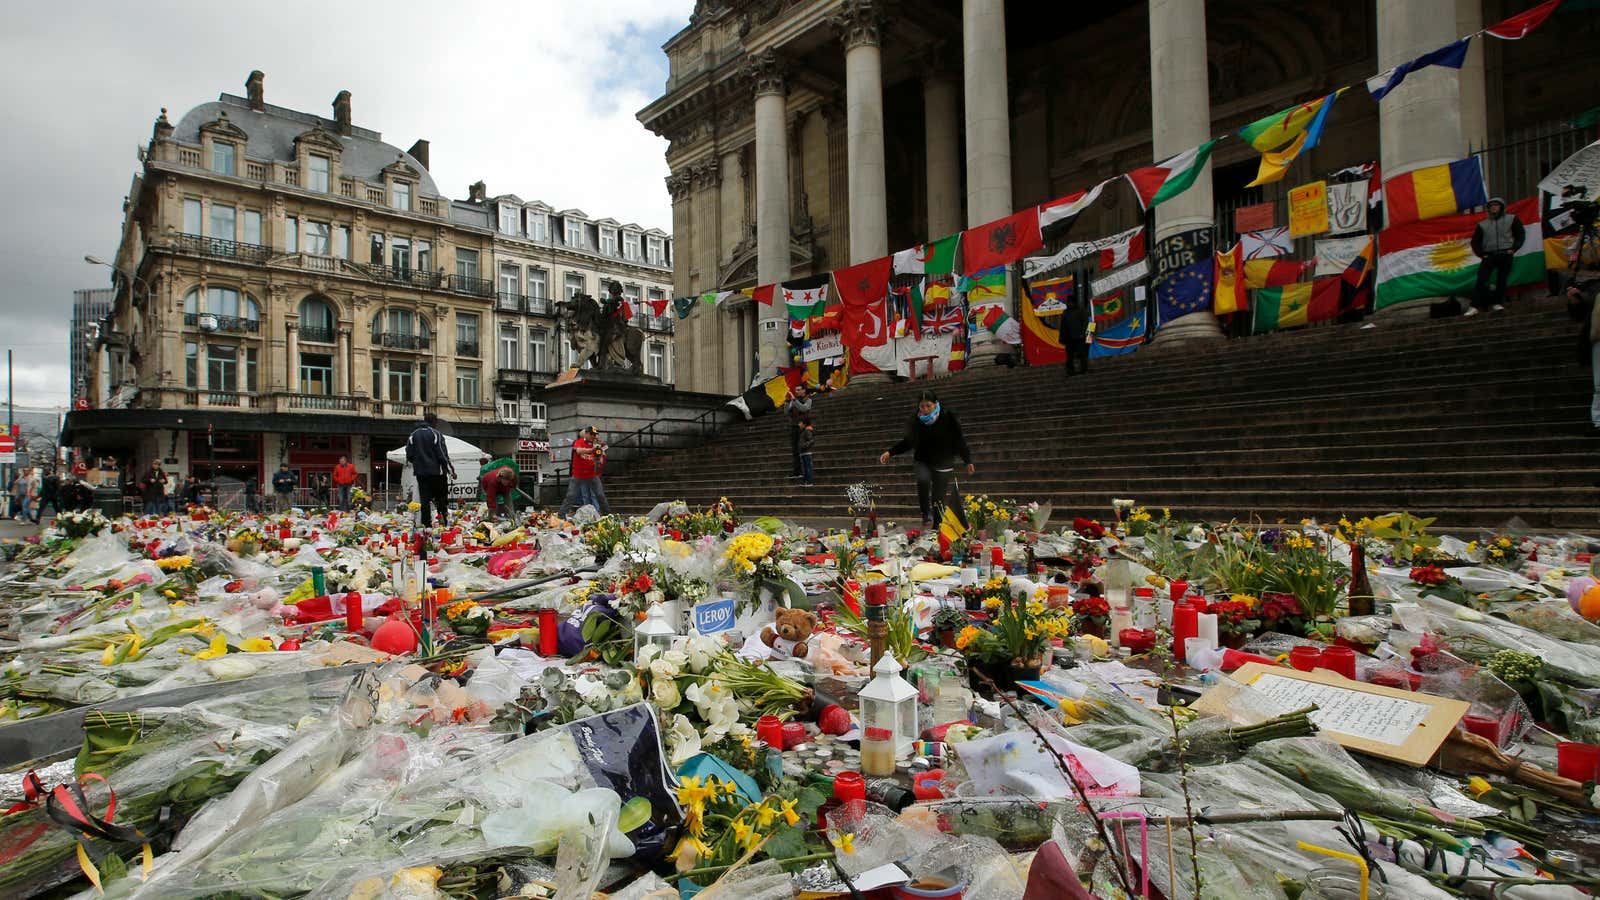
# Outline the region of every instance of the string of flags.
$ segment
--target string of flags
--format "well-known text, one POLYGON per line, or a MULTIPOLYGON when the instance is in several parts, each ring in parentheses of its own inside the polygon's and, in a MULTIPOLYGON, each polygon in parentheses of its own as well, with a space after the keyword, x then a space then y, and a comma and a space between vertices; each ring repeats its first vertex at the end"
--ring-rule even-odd
MULTIPOLYGON (((1125 180, 1146 212, 1190 189, 1218 143, 1229 138, 1242 139, 1262 155, 1254 186, 1281 180, 1293 162, 1318 145, 1335 102, 1354 84, 1270 115, 1154 164, 1106 179, 1090 188, 876 260, 807 278, 737 290, 711 291, 670 301, 679 319, 740 296, 767 307, 782 301, 790 320, 791 343, 801 342, 819 330, 838 329, 852 368, 873 369, 856 351, 883 346, 890 338, 980 327, 1004 339, 1017 337, 1020 326, 1005 310, 1007 266, 1024 260, 1024 278, 1054 271, 1098 253, 1120 266, 1082 289, 1102 297, 1149 275, 1141 229, 1092 242, 1070 244, 1049 258, 1029 257, 1062 233, 1117 180, 1125 180)), ((1196 261, 1179 271, 1158 273, 1158 281, 1175 285, 1168 298, 1157 284, 1157 323, 1211 305, 1220 314, 1248 309, 1245 291, 1265 292, 1274 312, 1264 311, 1259 299, 1254 323, 1278 328, 1362 301, 1361 291, 1371 289, 1373 271, 1371 247, 1343 254, 1358 271, 1316 272, 1345 286, 1336 295, 1331 281, 1319 294, 1303 279, 1318 263, 1277 263, 1295 237, 1330 232, 1329 207, 1348 208, 1351 191, 1365 189, 1368 208, 1384 199, 1389 229, 1447 216, 1486 202, 1482 170, 1476 157, 1382 180, 1374 163, 1290 191, 1289 226, 1250 232, 1232 249, 1190 246, 1196 261)), ((1370 77, 1361 85, 1380 103, 1410 75, 1430 67, 1461 68, 1472 40, 1486 34, 1502 40, 1520 40, 1548 20, 1563 0, 1545 0, 1532 8, 1370 77)))

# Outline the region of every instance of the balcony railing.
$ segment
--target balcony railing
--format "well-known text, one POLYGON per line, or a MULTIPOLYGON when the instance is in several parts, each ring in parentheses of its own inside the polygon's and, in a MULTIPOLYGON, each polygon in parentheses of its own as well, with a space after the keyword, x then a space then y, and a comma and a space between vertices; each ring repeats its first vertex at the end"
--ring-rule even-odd
POLYGON ((496 379, 498 383, 508 385, 527 385, 532 383, 533 377, 533 370, 529 369, 501 367, 497 370, 496 379))
POLYGON ((458 274, 450 277, 450 290, 457 293, 486 298, 494 297, 496 292, 494 282, 488 279, 458 274))
POLYGON ((271 255, 270 248, 260 245, 185 233, 176 236, 176 248, 180 251, 215 258, 232 259, 245 262, 258 263, 265 262, 271 255))
POLYGON ((474 341, 466 341, 458 340, 456 343, 456 355, 464 357, 477 358, 480 353, 480 346, 478 342, 474 341))
POLYGON ((385 414, 392 417, 414 417, 418 415, 419 404, 414 402, 394 401, 389 401, 383 404, 385 414))
POLYGON ((281 408, 296 410, 350 412, 362 412, 365 402, 364 398, 353 396, 342 396, 296 393, 279 394, 281 408))
POLYGON ((302 341, 318 343, 335 343, 335 330, 330 327, 302 326, 299 329, 299 336, 302 341))
POLYGON ((363 273, 373 280, 384 283, 402 284, 423 289, 436 290, 442 286, 446 277, 443 273, 430 271, 420 268, 388 266, 377 264, 364 264, 350 263, 351 267, 363 273))
POLYGON ((184 398, 190 406, 257 409, 260 405, 260 397, 255 394, 231 391, 187 390, 184 398))
POLYGON ((496 295, 495 310, 506 312, 523 312, 525 308, 525 299, 523 295, 513 292, 499 291, 496 295))
POLYGON ((392 349, 417 350, 424 350, 429 349, 431 343, 429 335, 384 332, 376 336, 378 344, 382 347, 392 349))
POLYGON ((240 317, 207 313, 184 313, 184 326, 197 328, 203 331, 234 333, 258 333, 260 325, 259 320, 240 317))
POLYGON ((531 314, 551 314, 553 308, 550 298, 546 296, 526 296, 526 311, 531 314))

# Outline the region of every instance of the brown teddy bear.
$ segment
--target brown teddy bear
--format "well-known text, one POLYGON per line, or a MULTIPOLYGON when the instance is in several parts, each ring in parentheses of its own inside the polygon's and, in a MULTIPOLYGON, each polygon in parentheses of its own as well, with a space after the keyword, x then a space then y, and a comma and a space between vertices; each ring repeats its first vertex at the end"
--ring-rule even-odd
POLYGON ((775 624, 767 626, 761 632, 761 640, 773 650, 772 658, 804 658, 808 651, 807 640, 817 627, 817 619, 811 611, 789 608, 777 608, 775 612, 775 624))

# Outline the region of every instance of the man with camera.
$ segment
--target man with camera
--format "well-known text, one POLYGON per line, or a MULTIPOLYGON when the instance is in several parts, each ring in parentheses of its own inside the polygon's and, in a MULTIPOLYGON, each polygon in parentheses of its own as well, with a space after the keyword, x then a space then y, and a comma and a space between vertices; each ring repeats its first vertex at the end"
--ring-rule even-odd
POLYGON ((1488 308, 1498 311, 1502 310, 1515 254, 1526 241, 1525 228, 1516 216, 1507 214, 1503 198, 1493 197, 1488 200, 1487 215, 1476 227, 1471 240, 1472 251, 1480 259, 1473 306, 1465 315, 1472 316, 1488 308), (1496 283, 1490 288, 1491 279, 1496 283))
POLYGON ((1591 367, 1593 391, 1591 403, 1591 436, 1600 437, 1600 303, 1595 302, 1600 290, 1600 241, 1595 225, 1600 206, 1586 198, 1587 190, 1568 184, 1562 191, 1563 208, 1578 228, 1568 253, 1569 278, 1563 294, 1567 297, 1569 314, 1584 325, 1579 334, 1579 363, 1591 367))
POLYGON ((558 514, 565 518, 571 511, 586 505, 592 505, 602 515, 609 513, 609 505, 606 499, 600 476, 603 468, 607 445, 600 442, 596 426, 590 425, 581 430, 572 447, 572 458, 568 490, 558 514))

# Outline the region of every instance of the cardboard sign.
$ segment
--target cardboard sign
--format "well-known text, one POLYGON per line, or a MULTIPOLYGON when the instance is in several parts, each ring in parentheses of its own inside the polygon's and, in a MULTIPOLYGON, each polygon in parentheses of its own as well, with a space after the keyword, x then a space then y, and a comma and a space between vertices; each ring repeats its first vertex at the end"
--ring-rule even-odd
POLYGON ((1337 183, 1327 185, 1327 194, 1331 234, 1347 234, 1366 231, 1369 187, 1368 179, 1355 182, 1337 183))
POLYGON ((1289 214, 1289 232, 1291 237, 1299 237, 1324 233, 1329 230, 1329 216, 1327 198, 1327 185, 1325 181, 1318 181, 1291 189, 1288 196, 1289 214))
POLYGON ((719 599, 707 600, 695 605, 693 612, 693 627, 703 636, 732 630, 736 624, 735 601, 731 598, 721 598, 719 599))
MULTIPOLYGON (((1471 705, 1464 701, 1353 681, 1327 669, 1304 671, 1252 662, 1233 673, 1234 680, 1247 684, 1291 710, 1318 706, 1309 718, 1325 736, 1346 748, 1416 766, 1424 765, 1436 752, 1471 705)), ((1234 691, 1224 685, 1209 690, 1191 706, 1199 713, 1221 714, 1234 691)))
POLYGON ((1235 232, 1242 233, 1267 230, 1274 227, 1275 213, 1275 203, 1268 202, 1238 208, 1235 212, 1235 232))
POLYGON ((844 353, 841 333, 831 332, 814 337, 805 342, 802 355, 803 361, 807 362, 838 357, 842 357, 844 353))

